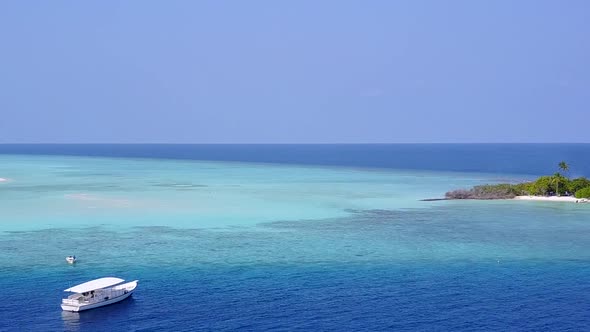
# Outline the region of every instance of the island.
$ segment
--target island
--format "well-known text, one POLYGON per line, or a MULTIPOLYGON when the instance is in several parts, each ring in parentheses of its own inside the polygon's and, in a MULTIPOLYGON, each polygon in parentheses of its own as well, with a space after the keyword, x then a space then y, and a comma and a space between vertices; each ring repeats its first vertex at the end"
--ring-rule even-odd
POLYGON ((590 202, 590 180, 585 177, 580 177, 572 179, 565 175, 569 172, 569 165, 563 161, 558 163, 559 171, 552 175, 548 176, 542 176, 533 181, 518 183, 506 183, 479 185, 469 189, 458 189, 447 192, 444 199, 450 200, 465 199, 487 200, 502 199, 514 199, 529 200, 567 202, 590 202))

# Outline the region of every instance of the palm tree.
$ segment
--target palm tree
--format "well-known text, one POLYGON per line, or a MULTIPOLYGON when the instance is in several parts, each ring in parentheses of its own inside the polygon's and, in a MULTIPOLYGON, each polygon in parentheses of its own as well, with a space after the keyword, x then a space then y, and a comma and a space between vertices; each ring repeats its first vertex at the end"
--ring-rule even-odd
MULTIPOLYGON (((562 161, 558 163, 558 165, 559 169, 563 171, 566 174, 569 172, 569 165, 564 161, 562 161)), ((568 181, 569 183, 569 176, 566 175, 566 184, 568 181)), ((566 193, 567 195, 567 190, 566 193)), ((558 195, 559 197, 559 194, 558 195)))
POLYGON ((558 163, 558 167, 563 171, 564 171, 564 173, 569 171, 569 165, 564 161, 562 161, 558 163))

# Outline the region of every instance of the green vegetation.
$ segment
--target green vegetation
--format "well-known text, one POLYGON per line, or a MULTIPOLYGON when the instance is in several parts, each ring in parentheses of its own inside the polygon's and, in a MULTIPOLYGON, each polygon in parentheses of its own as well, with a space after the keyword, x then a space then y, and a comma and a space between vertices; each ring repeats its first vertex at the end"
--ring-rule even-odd
POLYGON ((575 197, 578 198, 590 198, 590 185, 589 187, 583 188, 577 191, 576 190, 575 197))
POLYGON ((448 192, 444 195, 448 199, 502 199, 513 198, 519 195, 519 188, 517 188, 517 185, 507 184, 497 184, 495 185, 484 185, 476 186, 469 190, 456 190, 448 192))
MULTIPOLYGON (((497 184, 476 186, 468 190, 463 189, 447 192, 444 196, 448 199, 506 199, 513 198, 520 195, 543 196, 549 196, 553 195, 560 196, 564 195, 569 196, 575 195, 576 198, 590 198, 590 180, 584 177, 575 178, 571 180, 567 177, 563 176, 559 171, 553 175, 549 176, 541 176, 534 181, 515 184, 509 184, 505 183, 497 184)), ((559 169, 564 172, 569 172, 569 165, 563 161, 558 164, 559 169)))
POLYGON ((585 188, 590 187, 590 180, 586 178, 582 177, 569 181, 568 185, 567 190, 572 193, 576 193, 580 190, 585 188))

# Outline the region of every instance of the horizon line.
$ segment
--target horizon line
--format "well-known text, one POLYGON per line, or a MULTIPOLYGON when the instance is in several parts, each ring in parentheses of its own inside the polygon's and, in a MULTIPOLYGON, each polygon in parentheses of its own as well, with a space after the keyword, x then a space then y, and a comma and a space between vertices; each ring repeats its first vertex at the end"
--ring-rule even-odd
POLYGON ((438 144, 457 145, 466 145, 470 144, 477 145, 506 144, 504 145, 516 144, 590 144, 590 142, 314 142, 310 143, 284 142, 279 143, 259 142, 233 143, 210 142, 208 143, 184 142, 21 142, 1 143, 0 141, 0 145, 434 145, 438 144))

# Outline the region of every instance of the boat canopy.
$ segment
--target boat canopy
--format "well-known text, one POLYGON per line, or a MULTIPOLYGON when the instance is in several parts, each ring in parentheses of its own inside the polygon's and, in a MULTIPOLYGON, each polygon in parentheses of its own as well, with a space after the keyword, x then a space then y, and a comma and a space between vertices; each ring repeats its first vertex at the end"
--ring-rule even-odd
POLYGON ((112 286, 116 285, 125 281, 125 280, 119 278, 111 277, 105 277, 83 283, 69 288, 63 291, 68 292, 83 293, 112 286))

